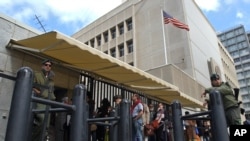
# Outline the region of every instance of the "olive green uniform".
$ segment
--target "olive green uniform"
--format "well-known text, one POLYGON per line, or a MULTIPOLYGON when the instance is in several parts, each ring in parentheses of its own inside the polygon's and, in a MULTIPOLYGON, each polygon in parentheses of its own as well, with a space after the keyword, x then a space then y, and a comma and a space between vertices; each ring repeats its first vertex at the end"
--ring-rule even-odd
POLYGON ((222 82, 220 86, 216 87, 212 87, 205 89, 206 93, 210 93, 212 90, 216 90, 220 92, 224 108, 225 112, 226 120, 227 120, 227 124, 228 126, 233 125, 241 125, 241 122, 240 109, 238 105, 238 101, 236 100, 232 89, 230 85, 226 82, 227 83, 222 82))
MULTIPOLYGON (((40 94, 35 94, 36 97, 47 99, 55 100, 55 96, 53 91, 54 87, 54 82, 53 80, 54 74, 51 70, 48 76, 46 78, 44 70, 40 71, 42 72, 35 72, 34 77, 34 83, 44 86, 49 87, 49 89, 48 89, 41 87, 37 86, 33 87, 40 91, 40 94)), ((37 125, 34 129, 32 136, 32 141, 38 141, 42 132, 42 126, 44 121, 45 115, 46 114, 36 114, 35 117, 37 125)), ((45 110, 46 109, 46 105, 38 103, 36 103, 35 109, 45 110)), ((50 116, 48 116, 47 128, 49 127, 50 121, 50 116)))

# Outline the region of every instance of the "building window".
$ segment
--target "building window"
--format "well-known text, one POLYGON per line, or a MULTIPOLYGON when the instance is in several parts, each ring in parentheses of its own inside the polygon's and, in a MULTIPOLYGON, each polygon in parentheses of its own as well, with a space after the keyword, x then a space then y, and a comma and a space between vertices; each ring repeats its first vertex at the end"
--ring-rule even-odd
POLYGON ((245 68, 250 67, 250 63, 245 63, 247 64, 243 64, 244 69, 245 68))
POLYGON ((116 28, 114 27, 110 30, 112 39, 116 38, 116 28))
POLYGON ((126 21, 127 29, 128 31, 132 30, 133 26, 132 25, 132 18, 131 18, 126 21))
MULTIPOLYGON (((241 61, 245 61, 250 59, 250 55, 247 54, 247 55, 241 57, 241 61)), ((237 59, 239 59, 238 57, 237 59)))
POLYGON ((116 56, 116 51, 115 47, 111 49, 110 50, 110 55, 115 58, 116 56))
POLYGON ((239 35, 244 33, 245 32, 243 28, 238 28, 240 29, 235 30, 236 35, 239 35))
POLYGON ((236 38, 237 42, 245 41, 246 39, 244 35, 237 36, 237 40, 236 38))
POLYGON ((227 40, 227 44, 228 46, 234 44, 235 44, 235 38, 230 38, 232 39, 227 40))
POLYGON ((119 33, 121 36, 124 32, 124 27, 123 23, 122 23, 118 25, 119 33))
POLYGON ((240 58, 235 58, 234 60, 235 64, 236 62, 240 62, 240 58))
POLYGON ((119 57, 125 56, 124 55, 124 44, 120 44, 119 46, 118 44, 119 53, 119 57))
POLYGON ((234 32, 230 32, 226 33, 226 38, 228 39, 234 37, 234 32))
POLYGON ((87 45, 90 43, 86 42, 84 43, 87 45))
POLYGON ((104 41, 105 43, 108 42, 108 31, 107 31, 103 33, 104 41))
POLYGON ((93 47, 94 47, 95 43, 95 39, 91 39, 90 42, 90 46, 93 47))
POLYGON ((105 54, 108 54, 108 51, 104 51, 105 54))
POLYGON ((133 51, 133 40, 129 40, 128 42, 127 40, 127 45, 128 53, 134 52, 133 51))
POLYGON ((96 37, 97 43, 97 45, 100 46, 101 44, 101 35, 99 35, 96 37))
POLYGON ((241 65, 237 65, 235 66, 236 70, 241 69, 243 67, 241 65))

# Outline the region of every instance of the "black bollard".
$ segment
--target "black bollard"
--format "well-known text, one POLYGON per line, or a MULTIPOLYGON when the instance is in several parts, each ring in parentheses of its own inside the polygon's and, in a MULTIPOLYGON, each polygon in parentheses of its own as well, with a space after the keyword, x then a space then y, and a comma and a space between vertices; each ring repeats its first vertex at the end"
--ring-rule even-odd
MULTIPOLYGON (((118 139, 118 127, 117 120, 113 120, 112 122, 111 120, 112 126, 109 127, 109 141, 117 141, 118 139)), ((113 109, 112 110, 110 114, 110 117, 117 117, 118 115, 118 109, 119 107, 118 106, 113 109)))
POLYGON ((120 118, 118 124, 119 129, 118 130, 119 137, 119 141, 131 141, 132 139, 132 132, 131 128, 132 129, 130 113, 130 102, 128 100, 124 99, 123 99, 120 104, 120 118))
POLYGON ((31 126, 27 126, 27 123, 30 123, 30 119, 31 118, 27 118, 27 114, 29 116, 31 113, 31 107, 30 109, 31 103, 32 90, 33 84, 33 80, 34 76, 33 72, 30 68, 26 67, 22 67, 18 72, 17 74, 16 81, 12 98, 8 121, 6 134, 5 141, 18 141, 22 140, 27 141, 30 139, 30 133, 28 132, 31 126))
POLYGON ((184 141, 184 134, 183 125, 182 118, 181 105, 178 101, 174 101, 171 106, 172 106, 172 112, 173 120, 173 124, 174 140, 177 141, 184 141))
POLYGON ((213 141, 229 141, 229 135, 227 129, 227 125, 224 111, 223 104, 221 98, 220 92, 214 90, 209 94, 210 100, 210 104, 212 112, 211 113, 211 123, 212 129, 213 141))
POLYGON ((79 84, 75 86, 74 90, 73 101, 73 105, 75 105, 75 108, 76 110, 72 112, 71 127, 71 133, 70 137, 71 141, 83 141, 88 140, 88 121, 87 123, 88 115, 88 110, 87 106, 86 97, 87 91, 84 85, 80 84, 79 84))

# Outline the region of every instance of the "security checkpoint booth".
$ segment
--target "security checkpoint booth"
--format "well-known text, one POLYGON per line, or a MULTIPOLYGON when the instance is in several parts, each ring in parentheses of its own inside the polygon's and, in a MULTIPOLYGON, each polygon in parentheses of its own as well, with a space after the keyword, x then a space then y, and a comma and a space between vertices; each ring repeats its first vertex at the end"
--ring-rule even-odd
MULTIPOLYGON (((127 64, 97 50, 74 39, 57 32, 54 31, 26 39, 20 40, 11 40, 6 48, 25 51, 31 54, 41 54, 58 61, 61 65, 78 69, 82 71, 81 77, 81 81, 84 81, 84 84, 77 84, 75 87, 72 98, 73 98, 73 104, 69 106, 66 106, 60 103, 40 99, 32 96, 32 70, 26 67, 20 69, 18 73, 12 100, 11 111, 12 115, 10 115, 6 136, 6 141, 14 141, 26 136, 28 141, 30 136, 30 127, 28 126, 26 130, 18 131, 13 127, 16 126, 23 127, 19 120, 11 119, 20 115, 18 108, 24 108, 20 111, 27 112, 30 118, 25 119, 27 123, 31 123, 32 115, 29 113, 48 112, 61 112, 67 110, 72 111, 72 128, 74 135, 71 134, 72 141, 76 141, 88 139, 87 128, 88 124, 96 122, 98 125, 100 120, 105 120, 110 122, 104 125, 110 126, 110 130, 116 130, 118 125, 120 129, 118 135, 127 141, 130 136, 129 124, 130 124, 129 117, 130 98, 132 93, 138 93, 143 97, 145 97, 144 102, 147 103, 151 100, 171 104, 176 100, 180 101, 183 106, 201 107, 202 102, 182 93, 174 86, 156 77, 127 64), (118 113, 114 113, 114 116, 104 119, 88 119, 86 112, 88 107, 85 100, 87 89, 92 91, 95 100, 97 101, 105 97, 113 97, 107 93, 115 94, 120 93, 124 98, 118 113), (50 109, 43 111, 32 111, 32 106, 31 102, 37 102, 56 107, 56 109, 50 109), (19 94, 20 90, 28 96, 20 102, 19 94), (103 79, 109 82, 115 87, 109 87, 106 83, 102 83, 103 79), (100 94, 101 92, 97 90, 101 89, 104 94, 100 94), (29 89, 22 90, 25 86, 29 89), (14 138, 12 132, 16 133, 14 138)), ((110 135, 112 141, 112 136, 114 136, 113 140, 115 140, 115 135, 110 135)))

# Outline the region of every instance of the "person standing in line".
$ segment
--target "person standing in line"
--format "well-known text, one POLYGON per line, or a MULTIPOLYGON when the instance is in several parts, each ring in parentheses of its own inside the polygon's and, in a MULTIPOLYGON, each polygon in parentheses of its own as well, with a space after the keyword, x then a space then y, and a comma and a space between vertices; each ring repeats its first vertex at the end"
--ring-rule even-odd
MULTIPOLYGON (((35 72, 34 75, 34 83, 39 85, 37 86, 36 84, 33 88, 35 95, 33 96, 45 99, 55 100, 54 89, 54 83, 53 79, 55 75, 53 71, 52 70, 52 66, 53 64, 51 60, 47 59, 42 62, 42 68, 40 72, 35 72), (47 87, 49 88, 44 88, 47 87)), ((45 114, 35 114, 35 118, 36 124, 34 127, 32 135, 32 141, 37 141, 41 139, 41 136, 43 128, 43 123, 45 119, 45 114)), ((36 103, 36 107, 35 108, 39 110, 44 110, 46 109, 46 105, 38 103, 36 103)), ((50 114, 49 114, 47 122, 46 129, 47 130, 49 129, 50 119, 50 114)))
POLYGON ((142 131, 143 123, 142 117, 143 113, 143 106, 141 102, 140 98, 138 94, 133 94, 132 99, 133 105, 131 106, 132 118, 132 141, 143 141, 143 129, 142 131))
MULTIPOLYGON (((87 118, 94 118, 95 112, 94 113, 95 105, 95 101, 93 99, 92 93, 89 91, 87 91, 87 99, 88 107, 89 117, 87 118)), ((89 140, 91 140, 95 141, 96 139, 96 133, 97 125, 95 124, 89 124, 88 129, 89 129, 88 136, 89 140)))
POLYGON ((211 133, 211 129, 209 121, 204 121, 203 124, 203 133, 204 131, 203 137, 203 141, 210 141, 211 133))
MULTIPOLYGON (((196 125, 197 127, 196 122, 196 120, 192 120, 188 119, 189 120, 185 120, 186 135, 186 140, 189 141, 200 141, 200 137, 197 135, 196 130, 196 125)), ((189 115, 189 112, 187 111, 186 110, 185 115, 189 115)))
MULTIPOLYGON (((64 139, 65 135, 66 129, 65 129, 67 117, 67 112, 58 112, 60 113, 56 113, 55 126, 56 129, 55 134, 55 140, 57 141, 61 140, 59 141, 67 141, 64 139)), ((69 98, 67 97, 63 97, 62 99, 62 103, 67 104, 69 103, 69 98)))
POLYGON ((159 127, 155 130, 156 136, 156 140, 159 141, 164 141, 165 137, 164 136, 164 131, 163 131, 165 127, 165 121, 164 123, 165 119, 165 114, 164 110, 163 105, 164 104, 160 103, 158 104, 158 108, 155 115, 154 120, 158 120, 159 124, 159 127))
MULTIPOLYGON (((97 109, 97 113, 96 117, 99 118, 109 117, 110 115, 110 111, 111 105, 110 101, 106 98, 104 98, 101 102, 101 106, 97 109)), ((98 141, 105 141, 105 136, 107 135, 106 133, 108 132, 108 128, 106 126, 102 125, 97 125, 96 136, 98 141)))
POLYGON ((246 114, 245 117, 246 120, 243 122, 243 125, 250 125, 250 116, 249 118, 246 114))
MULTIPOLYGON (((149 104, 150 118, 150 122, 154 120, 155 111, 154 106, 153 104, 149 104)), ((155 136, 156 135, 152 135, 148 137, 148 141, 156 141, 155 136)))
MULTIPOLYGON (((115 103, 113 107, 112 108, 112 116, 116 116, 120 115, 120 107, 122 100, 122 96, 120 95, 116 95, 114 96, 113 97, 113 102, 115 103)), ((113 139, 115 140, 119 140, 119 136, 118 129, 120 127, 116 126, 113 128, 113 139)), ((114 121, 111 122, 112 124, 116 122, 114 121)))
MULTIPOLYGON (((143 121, 143 126, 146 126, 144 125, 149 124, 150 120, 150 113, 148 105, 146 103, 142 103, 143 105, 143 113, 142 117, 143 121)), ((144 141, 148 141, 148 136, 145 136, 143 133, 144 141)))
MULTIPOLYGON (((210 77, 212 87, 208 88, 206 88, 204 93, 201 95, 205 97, 207 93, 209 93, 215 90, 219 91, 222 101, 225 113, 227 124, 228 128, 231 125, 241 125, 241 116, 240 109, 238 103, 238 102, 235 97, 234 93, 230 85, 226 82, 222 82, 219 75, 217 74, 212 74, 210 77)), ((207 102, 203 104, 205 105, 209 104, 207 102)), ((206 101, 208 101, 207 99, 206 101)))
MULTIPOLYGON (((65 129, 64 136, 64 141, 70 141, 70 136, 71 132, 70 134, 71 130, 70 132, 71 124, 71 119, 72 113, 71 112, 67 112, 66 115, 66 120, 64 126, 64 131, 65 129)), ((72 99, 68 99, 65 104, 72 105, 72 99)))
POLYGON ((122 96, 120 95, 116 95, 113 97, 113 101, 115 102, 115 107, 119 105, 120 104, 122 100, 122 96))

